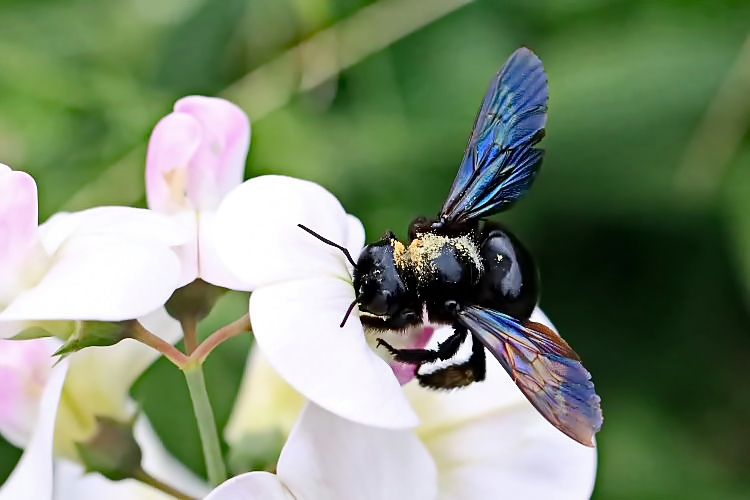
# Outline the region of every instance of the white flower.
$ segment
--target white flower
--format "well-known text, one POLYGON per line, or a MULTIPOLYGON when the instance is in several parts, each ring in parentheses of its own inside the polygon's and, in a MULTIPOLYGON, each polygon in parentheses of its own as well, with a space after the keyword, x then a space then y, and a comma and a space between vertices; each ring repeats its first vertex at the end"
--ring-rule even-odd
POLYGON ((40 401, 38 414, 42 416, 37 421, 29 444, 16 467, 0 489, 0 500, 11 500, 26 499, 43 500, 52 499, 53 491, 53 444, 55 423, 58 404, 67 369, 67 361, 63 360, 51 372, 40 401))
MULTIPOLYGON (((54 468, 33 466, 31 475, 25 472, 28 460, 19 462, 11 478, 23 477, 28 479, 10 479, 0 492, 0 500, 23 498, 39 500, 51 499, 51 495, 31 494, 40 491, 40 483, 54 484, 56 498, 74 498, 78 500, 92 500, 103 498, 167 498, 149 487, 131 480, 114 483, 96 474, 84 474, 75 444, 87 442, 97 431, 96 417, 109 417, 121 422, 131 421, 136 410, 134 402, 129 398, 129 389, 134 382, 157 357, 158 352, 129 338, 107 348, 89 348, 70 355, 63 363, 67 369, 67 375, 60 376, 51 354, 60 346, 60 341, 52 338, 29 340, 0 340, 0 376, 3 382, 0 392, 0 434, 15 445, 26 449, 25 455, 40 457, 36 463, 56 463, 54 468), (3 497, 10 484, 13 492, 26 491, 25 495, 3 497), (53 401, 44 400, 42 393, 53 401), (53 398, 49 391, 57 391, 53 398)), ((135 426, 135 435, 142 449, 144 469, 162 480, 179 483, 185 490, 198 494, 206 493, 205 486, 165 450, 144 416, 139 416, 135 426)), ((146 328, 161 333, 165 341, 174 342, 182 335, 179 324, 161 309, 140 320, 146 328)))
MULTIPOLYGON (((243 474, 224 483, 208 497, 212 500, 326 499, 332 500, 386 499, 391 500, 420 498, 446 500, 529 499, 582 500, 590 497, 596 475, 596 450, 582 445, 564 435, 545 420, 524 397, 498 363, 487 363, 487 380, 453 392, 438 392, 425 389, 412 382, 404 388, 422 422, 412 431, 391 431, 359 426, 309 405, 300 415, 305 399, 288 386, 261 356, 254 353, 225 435, 231 447, 254 446, 247 437, 269 432, 279 432, 290 435, 279 459, 276 476, 255 472, 243 474), (409 476, 400 478, 408 487, 391 491, 386 495, 369 483, 379 477, 392 478, 397 472, 391 469, 396 468, 409 476), (424 446, 430 460, 426 462, 417 442, 424 446), (298 417, 298 421, 290 434, 291 425, 298 417), (405 461, 402 453, 411 453, 405 461)), ((533 320, 550 324, 541 312, 536 311, 533 320)), ((451 331, 442 328, 435 337, 445 337, 451 331)))
MULTIPOLYGON (((343 316, 355 298, 350 266, 342 252, 323 243, 296 226, 302 224, 346 248, 355 260, 364 246, 364 230, 359 220, 347 213, 332 194, 315 183, 281 176, 263 176, 247 181, 227 195, 216 214, 216 239, 219 255, 237 276, 253 285, 254 291, 250 299, 250 315, 256 342, 271 364, 287 382, 311 401, 331 412, 359 423, 388 428, 404 428, 416 425, 417 420, 399 385, 414 376, 414 367, 396 366, 397 379, 389 366, 368 344, 363 327, 355 312, 340 329, 343 316)), ((420 327, 400 336, 398 347, 418 347, 424 344, 430 331, 420 327)))
POLYGON ((284 500, 307 499, 346 500, 433 500, 436 496, 437 485, 435 465, 425 447, 411 431, 385 429, 362 425, 339 417, 312 403, 307 403, 278 460, 276 475, 266 472, 250 472, 228 480, 213 491, 205 500, 284 500))
POLYGON ((180 262, 170 247, 185 242, 185 234, 166 218, 146 210, 123 207, 100 207, 76 213, 60 213, 37 228, 37 186, 29 175, 0 164, 0 338, 8 338, 29 327, 38 326, 52 330, 72 330, 64 321, 75 320, 121 321, 134 318, 150 313, 162 305, 175 289, 180 273, 180 262))
POLYGON ((146 190, 148 205, 152 210, 169 215, 192 235, 190 240, 178 249, 183 267, 180 286, 187 284, 198 278, 218 286, 239 290, 248 290, 248 285, 226 270, 217 258, 213 236, 214 213, 225 194, 242 182, 250 138, 250 124, 244 112, 235 105, 223 99, 191 95, 176 102, 173 112, 161 119, 154 129, 149 142, 146 164, 146 190))

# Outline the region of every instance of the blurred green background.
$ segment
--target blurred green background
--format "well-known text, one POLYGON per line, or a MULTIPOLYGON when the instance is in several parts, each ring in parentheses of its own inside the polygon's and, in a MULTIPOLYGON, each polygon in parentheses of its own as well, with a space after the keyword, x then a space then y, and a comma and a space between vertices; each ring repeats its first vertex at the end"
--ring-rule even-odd
MULTIPOLYGON (((550 106, 545 165, 531 193, 510 212, 501 216, 537 255, 544 285, 542 306, 593 373, 605 414, 595 499, 750 499, 750 320, 747 309, 750 272, 750 3, 746 0, 665 1, 643 0, 396 0, 372 2, 361 0, 6 0, 0 3, 0 160, 37 177, 43 218, 60 209, 80 209, 99 204, 144 204, 143 167, 145 144, 152 127, 180 96, 196 93, 229 97, 248 111, 254 125, 247 176, 279 172, 317 181, 335 193, 349 211, 362 218, 372 240, 389 228, 402 235, 413 216, 437 212, 451 183, 486 84, 512 50, 526 44, 540 55, 549 74, 550 106)), ((171 449, 198 471, 202 470, 194 422, 181 375, 167 363, 158 363, 133 390, 171 449)), ((207 377, 221 426, 226 422, 250 341, 236 338, 208 360, 207 377)), ((239 293, 225 298, 205 326, 206 331, 240 315, 247 302, 239 293)), ((0 464, 5 475, 20 452, 3 443, 0 464)))

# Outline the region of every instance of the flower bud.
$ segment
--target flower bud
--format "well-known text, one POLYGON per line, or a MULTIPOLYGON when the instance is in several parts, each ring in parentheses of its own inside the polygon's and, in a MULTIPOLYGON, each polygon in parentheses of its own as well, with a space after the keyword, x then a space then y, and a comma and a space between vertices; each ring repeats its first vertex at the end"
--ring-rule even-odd
POLYGON ((88 347, 102 347, 115 345, 125 338, 129 339, 133 321, 110 322, 98 321, 77 321, 75 330, 65 339, 65 343, 55 353, 55 355, 65 356, 88 347))
POLYGON ((96 432, 88 441, 75 444, 81 461, 86 468, 87 472, 98 472, 108 479, 116 481, 138 477, 142 472, 142 452, 133 434, 133 422, 123 422, 107 417, 97 416, 96 421, 96 432))
POLYGON ((211 311, 217 301, 228 289, 216 286, 206 282, 201 279, 196 280, 176 290, 166 303, 165 308, 171 317, 180 320, 188 319, 199 321, 205 318, 211 311))

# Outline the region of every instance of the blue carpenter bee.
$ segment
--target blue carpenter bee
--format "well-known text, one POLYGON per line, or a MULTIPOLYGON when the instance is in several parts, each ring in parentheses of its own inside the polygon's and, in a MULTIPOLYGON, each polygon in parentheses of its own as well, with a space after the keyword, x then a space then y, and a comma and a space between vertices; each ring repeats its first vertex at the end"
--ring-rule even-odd
POLYGON ((544 138, 548 95, 546 75, 539 57, 525 47, 514 52, 490 84, 479 111, 457 175, 440 213, 433 219, 419 217, 410 224, 408 245, 400 242, 392 232, 365 247, 355 263, 346 250, 304 226, 299 226, 317 238, 344 251, 354 267, 353 280, 356 299, 344 316, 344 322, 355 305, 359 308, 362 324, 376 330, 399 330, 421 324, 425 320, 432 324, 451 324, 455 332, 435 349, 396 349, 380 338, 378 344, 388 350, 396 360, 419 365, 453 358, 466 338, 472 334, 472 353, 468 360, 416 376, 422 386, 437 389, 452 389, 485 379, 485 347, 498 360, 530 402, 554 426, 578 442, 591 447, 602 422, 600 400, 580 359, 562 338, 546 326, 529 319, 539 300, 539 278, 530 253, 506 227, 483 219, 508 208, 529 189, 542 164, 543 150, 534 147, 544 138))

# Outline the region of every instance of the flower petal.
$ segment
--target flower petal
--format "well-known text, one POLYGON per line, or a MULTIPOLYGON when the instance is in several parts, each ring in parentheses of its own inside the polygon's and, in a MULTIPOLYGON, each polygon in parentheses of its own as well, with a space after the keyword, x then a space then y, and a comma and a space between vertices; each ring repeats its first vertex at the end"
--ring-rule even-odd
POLYGON ((7 280, 7 274, 11 272, 26 255, 35 241, 38 222, 37 189, 34 179, 28 173, 2 169, 0 173, 0 236, 0 274, 7 280))
POLYGON ((110 500, 173 500, 173 498, 135 480, 129 479, 115 482, 109 480, 97 473, 87 473, 82 465, 66 460, 58 460, 55 464, 54 489, 56 499, 95 500, 105 499, 110 500))
POLYGON ((280 435, 287 436, 291 431, 306 401, 304 397, 290 386, 272 367, 260 349, 252 349, 246 365, 241 385, 229 420, 224 431, 225 440, 232 446, 240 445, 245 436, 254 432, 263 433, 278 431, 280 435))
POLYGON ((179 259, 181 264, 181 275, 178 283, 178 287, 184 286, 196 280, 200 275, 199 257, 200 253, 198 246, 199 231, 198 220, 198 213, 191 210, 185 210, 172 216, 172 221, 191 236, 186 242, 173 248, 179 259))
POLYGON ((365 242, 365 231, 362 222, 355 216, 349 214, 347 215, 348 221, 348 228, 347 241, 345 246, 354 260, 356 261, 364 246, 365 242))
POLYGON ((187 185, 187 195, 196 209, 215 208, 227 193, 242 182, 250 140, 250 124, 246 115, 239 107, 228 101, 220 98, 197 96, 188 96, 175 103, 175 114, 186 114, 199 122, 202 130, 202 139, 190 162, 187 185))
POLYGON ((183 244, 195 236, 195 227, 176 223, 174 219, 151 210, 113 206, 109 207, 99 207, 72 213, 57 213, 40 226, 40 237, 46 250, 52 255, 64 243, 73 237, 82 236, 110 236, 133 240, 142 240, 158 242, 170 247, 183 244))
POLYGON ((180 271, 179 258, 167 247, 151 242, 101 236, 80 236, 66 242, 55 254, 52 266, 37 286, 22 293, 0 315, 0 321, 15 320, 59 320, 68 319, 114 321, 137 318, 153 311, 165 303, 176 287, 180 271))
POLYGON ((349 218, 337 199, 329 192, 315 183, 276 175, 253 178, 230 192, 219 207, 215 221, 215 245, 224 264, 239 278, 257 287, 262 285, 291 279, 315 276, 334 276, 347 280, 351 279, 345 258, 339 250, 323 243, 296 226, 302 224, 332 241, 342 245, 348 243, 349 218))
MULTIPOLYGON (((437 392, 423 388, 414 382, 404 387, 406 394, 420 418, 421 424, 419 428, 420 433, 428 434, 436 429, 441 429, 451 425, 458 425, 465 421, 480 417, 495 411, 502 411, 522 403, 534 409, 502 367, 488 351, 487 354, 487 376, 485 381, 473 384, 466 388, 448 392, 437 392)), ((428 347, 434 347, 453 331, 449 328, 441 328, 435 333, 428 347)), ((531 316, 532 321, 540 322, 554 330, 554 326, 538 307, 531 316)), ((470 346, 468 342, 463 345, 455 359, 462 359, 470 354, 470 346)), ((440 366, 455 363, 454 359, 434 366, 440 366)))
POLYGON ((39 416, 39 405, 43 392, 51 373, 54 361, 51 357, 61 343, 55 339, 46 338, 40 339, 16 341, 0 340, 0 409, 0 434, 11 443, 21 448, 25 448, 32 436, 34 426, 39 416))
MULTIPOLYGON (((396 349, 420 349, 425 348, 435 332, 434 327, 430 326, 421 325, 401 331, 380 331, 366 332, 366 338, 369 346, 379 357, 388 363, 400 384, 404 385, 411 381, 415 376, 419 367, 412 363, 405 363, 394 360, 392 355, 386 350, 378 346, 378 339, 383 339, 396 349)), ((452 332, 451 327, 444 327, 439 331, 448 332, 452 332)))
POLYGON ((201 212, 199 215, 198 265, 199 271, 199 276, 205 281, 215 285, 233 290, 250 291, 251 286, 234 275, 224 264, 218 255, 215 233, 215 212, 201 212))
MULTIPOLYGON (((131 339, 125 339, 115 345, 106 347, 85 349, 71 357, 71 365, 66 386, 70 397, 79 401, 85 406, 96 401, 107 400, 111 402, 103 406, 114 408, 122 406, 127 398, 131 387, 136 381, 160 356, 157 351, 141 343, 131 339)), ((178 321, 167 314, 164 308, 160 308, 138 320, 147 329, 172 345, 182 338, 182 329, 178 321)), ((101 406, 97 412, 103 413, 101 406)))
MULTIPOLYGON (((573 499, 589 498, 594 483, 596 468, 596 451, 573 441, 547 422, 527 400, 498 362, 487 352, 487 379, 463 389, 446 393, 431 391, 412 383, 405 388, 410 401, 420 417, 422 424, 417 431, 437 462, 440 480, 441 500, 462 500, 468 498, 495 498, 500 484, 504 497, 538 499, 548 498, 573 499)), ((542 311, 537 308, 530 319, 554 328, 542 311)))
POLYGON ((499 490, 505 498, 579 500, 591 497, 596 474, 596 450, 577 443, 550 425, 531 405, 520 403, 516 406, 466 422, 447 431, 426 436, 424 442, 438 463, 440 482, 441 500, 496 498, 499 490))
POLYGON ((266 472, 250 472, 231 478, 220 485, 207 496, 204 500, 295 500, 295 498, 283 484, 276 475, 266 472))
POLYGON ((52 371, 41 400, 40 413, 41 417, 37 422, 33 437, 16 467, 0 490, 0 500, 7 500, 30 499, 41 500, 52 499, 53 491, 53 439, 57 409, 67 368, 67 360, 62 360, 52 371))
POLYGON ((411 431, 382 429, 359 424, 339 417, 312 403, 308 403, 282 451, 277 468, 279 477, 297 498, 309 498, 335 500, 385 500, 431 500, 436 497, 437 480, 434 462, 424 446, 411 431))
MULTIPOLYGON (((136 421, 134 428, 134 435, 143 452, 143 468, 152 475, 165 483, 176 487, 182 492, 192 496, 202 498, 209 492, 210 488, 206 483, 196 476, 193 472, 171 455, 159 438, 147 418, 142 415, 136 421)), ((80 497, 70 497, 78 499, 80 497)))
MULTIPOLYGON (((112 346, 85 349, 70 356, 70 368, 65 386, 66 402, 73 407, 72 419, 70 425, 64 426, 64 432, 58 426, 58 440, 72 447, 72 441, 86 438, 85 433, 89 430, 83 424, 86 419, 93 428, 95 415, 107 416, 122 420, 128 420, 132 413, 132 404, 128 397, 131 386, 160 355, 157 351, 141 343, 131 339, 126 339, 112 346), (84 436, 75 435, 78 431, 84 436)), ((174 343, 183 335, 179 323, 168 315, 164 309, 161 308, 139 320, 146 328, 162 337, 167 342, 174 343)))
POLYGON ((415 426, 418 422, 390 368, 367 345, 361 324, 356 317, 350 317, 343 329, 338 326, 354 295, 351 285, 339 279, 329 277, 291 281, 263 287, 252 293, 250 301, 250 315, 257 344, 277 372, 293 387, 307 398, 337 415, 365 424, 389 428, 402 428, 415 426))
POLYGON ((190 161, 200 146, 204 133, 200 123, 193 117, 184 113, 171 113, 160 120, 155 127, 149 140, 146 162, 146 191, 148 206, 153 210, 166 213, 173 213, 190 208, 187 198, 188 170, 190 161))
MULTIPOLYGON (((55 468, 55 490, 56 498, 82 500, 130 500, 134 499, 145 500, 171 500, 173 497, 132 479, 120 481, 112 481, 96 473, 87 473, 80 464, 64 460, 57 460, 55 468)), ((145 417, 139 417, 135 425, 135 436, 143 452, 143 467, 147 472, 184 493, 196 497, 202 497, 209 491, 209 487, 200 480, 166 451, 145 417)))

